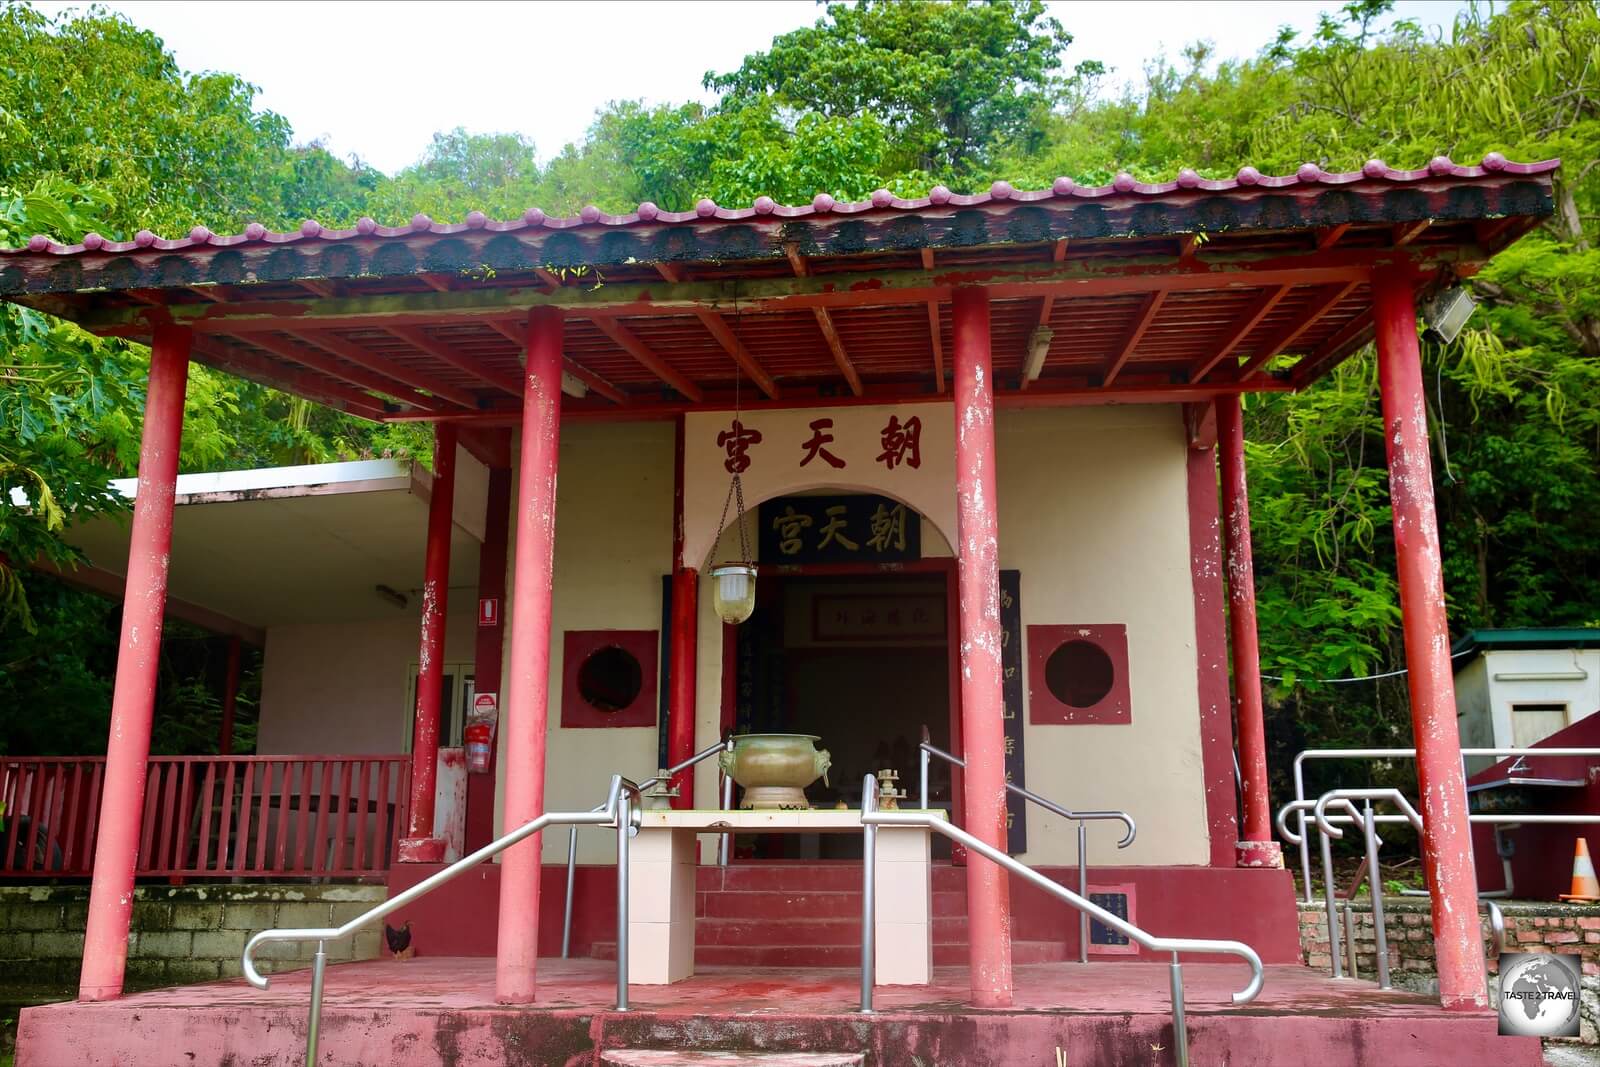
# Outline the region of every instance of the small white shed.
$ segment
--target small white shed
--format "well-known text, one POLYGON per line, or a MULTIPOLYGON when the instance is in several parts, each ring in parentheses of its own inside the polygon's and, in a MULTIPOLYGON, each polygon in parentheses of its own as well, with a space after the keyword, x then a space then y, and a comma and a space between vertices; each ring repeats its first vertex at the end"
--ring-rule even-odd
MULTIPOLYGON (((1600 709, 1600 628, 1550 628, 1546 629, 1486 629, 1470 632, 1454 645, 1456 699, 1462 746, 1467 748, 1528 747, 1600 709)), ((1492 757, 1474 757, 1466 762, 1471 773, 1496 763, 1492 757)))

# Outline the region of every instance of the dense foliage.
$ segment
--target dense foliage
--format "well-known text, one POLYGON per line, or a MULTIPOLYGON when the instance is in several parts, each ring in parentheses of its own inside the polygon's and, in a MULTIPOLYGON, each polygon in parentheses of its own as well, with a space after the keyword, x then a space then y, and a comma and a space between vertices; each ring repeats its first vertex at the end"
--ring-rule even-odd
MULTIPOLYGON (((1593 246, 1600 198, 1600 12, 1595 1, 1526 0, 1467 12, 1441 36, 1388 16, 1387 0, 1354 0, 1303 40, 1286 31, 1249 60, 1215 63, 1206 44, 1150 62, 1137 89, 1109 93, 1094 58, 1073 55, 1070 34, 1035 1, 925 5, 876 0, 827 6, 814 25, 781 36, 734 71, 706 74, 716 105, 614 102, 598 113, 587 137, 548 156, 520 135, 441 132, 417 164, 389 177, 312 145, 294 146, 281 119, 254 109, 251 87, 227 75, 183 75, 152 36, 102 12, 50 21, 23 5, 0 11, 0 36, 16 44, 0 75, 0 241, 42 228, 71 239, 90 227, 109 233, 315 218, 342 225, 365 213, 395 223, 417 211, 457 219, 473 208, 504 218, 532 205, 567 213, 588 202, 623 211, 644 200, 681 210, 703 195, 734 204, 765 194, 792 203, 822 192, 858 199, 880 185, 918 195, 936 182, 971 190, 998 178, 1037 188, 1059 174, 1096 183, 1121 170, 1163 180, 1185 165, 1219 177, 1246 163, 1281 174, 1308 160, 1347 170, 1374 156, 1411 167, 1442 153, 1469 160, 1496 149, 1518 160, 1563 156, 1555 215, 1472 282, 1483 308, 1454 346, 1425 349, 1448 591, 1454 627, 1600 624, 1600 251, 1593 246)), ((1264 671, 1268 671, 1275 763, 1307 744, 1401 743, 1409 736, 1403 677, 1345 685, 1328 681, 1385 672, 1403 662, 1373 362, 1363 355, 1300 396, 1253 398, 1247 412, 1264 671)), ((11 311, 0 327, 8 392, 0 395, 0 488, 52 489, 63 511, 6 512, 0 554, 60 557, 58 519, 117 504, 94 494, 95 474, 128 473, 136 439, 141 369, 139 352, 11 311)), ((253 464, 418 447, 421 442, 196 368, 185 435, 185 467, 253 464)), ((33 616, 59 645, 89 647, 82 608, 36 593, 33 616)), ((29 672, 15 612, 0 647, 0 710, 29 672)), ((103 704, 104 663, 93 659, 59 697, 65 707, 103 704)))

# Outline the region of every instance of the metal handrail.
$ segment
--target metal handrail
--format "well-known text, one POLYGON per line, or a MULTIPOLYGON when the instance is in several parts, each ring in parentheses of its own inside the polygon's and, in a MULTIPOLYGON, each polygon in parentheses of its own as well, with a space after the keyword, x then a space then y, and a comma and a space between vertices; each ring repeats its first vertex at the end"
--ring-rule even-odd
MULTIPOLYGON (((570 958, 570 947, 575 885, 577 823, 573 823, 569 826, 565 905, 564 911, 561 955, 563 959, 570 958)), ((686 760, 668 769, 662 774, 646 779, 636 787, 641 798, 644 791, 669 780, 681 772, 724 750, 732 751, 734 741, 731 737, 705 749, 686 760)), ((726 850, 719 845, 719 864, 726 866, 726 850)), ((727 809, 730 803, 726 782, 723 794, 723 809, 727 809)), ((590 811, 604 810, 602 805, 590 811)))
MULTIPOLYGON (((1420 834, 1425 829, 1422 817, 1402 792, 1391 788, 1331 790, 1315 800, 1292 802, 1279 811, 1277 822, 1280 833, 1292 843, 1298 843, 1285 822, 1290 814, 1310 809, 1319 832, 1324 865, 1324 891, 1328 918, 1330 954, 1333 977, 1341 978, 1329 839, 1342 838, 1343 832, 1335 823, 1360 823, 1365 837, 1368 885, 1371 892, 1380 988, 1390 988, 1387 955, 1387 941, 1381 877, 1378 872, 1378 822, 1405 822, 1420 834), (1402 810, 1400 815, 1378 816, 1372 803, 1388 801, 1402 810), (1332 807, 1342 807, 1350 815, 1336 816, 1327 813, 1332 807), (1358 812, 1352 801, 1363 800, 1363 810, 1358 812)), ((1504 952, 1506 941, 1505 915, 1496 901, 1479 894, 1478 903, 1488 911, 1492 944, 1497 954, 1504 952)), ((1486 814, 1469 816, 1470 821, 1494 823, 1523 821, 1531 817, 1486 814)), ((1356 977, 1354 934, 1349 926, 1350 904, 1346 905, 1346 932, 1352 977, 1356 977)), ((1600 816, 1549 816, 1540 821, 1555 822, 1600 822, 1600 816)))
MULTIPOLYGON (((626 872, 626 836, 632 819, 628 794, 639 795, 639 787, 620 775, 612 775, 606 803, 587 812, 546 812, 338 927, 270 929, 258 932, 249 939, 242 953, 242 973, 249 983, 260 990, 269 988, 269 979, 258 972, 253 958, 258 948, 267 942, 316 941, 318 945, 313 964, 305 1062, 308 1067, 315 1067, 320 1026, 320 1015, 326 963, 325 942, 351 935, 357 930, 383 918, 550 825, 561 824, 616 825, 619 836, 619 872, 626 872)), ((626 893, 626 873, 619 873, 619 924, 618 1011, 627 1009, 626 893)))
POLYGON ((1188 1067, 1188 1056, 1180 953, 1234 954, 1250 966, 1251 980, 1244 989, 1231 995, 1233 1005, 1249 1003, 1260 993, 1264 979, 1263 964, 1254 949, 1238 940, 1169 938, 1153 935, 1065 887, 964 830, 925 811, 878 811, 876 776, 867 773, 863 782, 861 822, 866 830, 864 876, 862 1011, 871 1013, 874 921, 874 876, 873 851, 877 826, 911 826, 931 829, 1005 869, 1152 952, 1170 952, 1175 1054, 1178 1067, 1188 1067))
MULTIPOLYGON (((1304 762, 1309 759, 1411 759, 1416 757, 1416 748, 1372 748, 1368 749, 1307 749, 1297 754, 1292 764, 1296 803, 1307 800, 1304 789, 1304 762)), ((1482 756, 1500 757, 1519 756, 1600 756, 1600 748, 1566 747, 1539 747, 1535 748, 1464 748, 1459 751, 1463 758, 1482 756)), ((1313 902, 1309 845, 1305 838, 1305 808, 1298 811, 1298 838, 1284 833, 1286 839, 1299 845, 1303 883, 1303 899, 1308 903, 1313 902)), ((1556 822, 1561 820, 1541 816, 1534 821, 1556 822)), ((1380 817, 1380 821, 1394 821, 1392 817, 1380 817)))
MULTIPOLYGON (((1133 844, 1137 831, 1133 817, 1125 811, 1111 810, 1071 811, 1032 791, 1008 781, 1006 785, 1007 790, 1059 816, 1077 822, 1078 892, 1088 895, 1086 821, 1111 820, 1121 821, 1126 827, 1125 836, 1116 844, 1119 850, 1133 844)), ((920 745, 920 808, 929 810, 928 774, 931 756, 936 756, 956 766, 966 768, 965 760, 930 744, 927 726, 923 725, 923 741, 920 745)), ((1079 963, 1087 963, 1089 931, 1087 915, 1080 915, 1079 963)))

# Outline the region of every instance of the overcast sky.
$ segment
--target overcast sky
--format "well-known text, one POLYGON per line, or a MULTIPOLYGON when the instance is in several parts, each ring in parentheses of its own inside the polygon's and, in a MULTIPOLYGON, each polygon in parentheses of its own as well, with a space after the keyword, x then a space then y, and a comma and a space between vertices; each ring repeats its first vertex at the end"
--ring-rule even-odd
MULTIPOLYGON (((461 125, 474 132, 518 131, 530 137, 545 160, 582 137, 596 109, 612 99, 641 98, 654 103, 710 98, 699 85, 705 71, 735 69, 745 55, 764 48, 774 36, 816 20, 820 9, 806 0, 751 2, 423 3, 265 2, 180 0, 104 0, 107 6, 160 35, 184 69, 233 71, 261 88, 256 103, 289 119, 299 140, 319 139, 340 156, 356 155, 389 174, 417 160, 434 132, 461 125)), ((1104 61, 1120 78, 1137 80, 1145 61, 1162 52, 1174 57, 1191 40, 1210 40, 1221 59, 1253 55, 1285 24, 1307 32, 1321 12, 1341 5, 1320 0, 1066 0, 1048 5, 1076 39, 1066 55, 1068 66, 1090 58, 1104 61)), ((1399 0, 1395 15, 1446 27, 1464 5, 1461 0, 1399 0)), ((81 3, 39 3, 47 11, 84 7, 81 3)))

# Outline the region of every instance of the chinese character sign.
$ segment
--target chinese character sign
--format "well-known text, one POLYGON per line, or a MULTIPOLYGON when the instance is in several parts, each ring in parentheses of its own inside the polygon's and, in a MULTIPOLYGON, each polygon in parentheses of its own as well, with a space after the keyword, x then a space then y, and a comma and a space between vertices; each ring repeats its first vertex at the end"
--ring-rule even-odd
POLYGON ((761 443, 763 436, 760 431, 748 428, 736 417, 731 422, 729 428, 719 433, 716 439, 717 446, 726 450, 725 470, 731 474, 742 474, 750 468, 752 461, 749 452, 752 446, 761 443))
POLYGON ((759 509, 759 553, 763 563, 902 562, 921 558, 921 517, 900 502, 880 496, 865 494, 783 497, 763 503, 759 509))
POLYGON ((729 492, 729 476, 739 477, 747 503, 792 499, 795 509, 786 517, 782 506, 770 510, 763 522, 765 537, 774 542, 763 562, 816 558, 816 551, 835 562, 919 557, 919 523, 953 541, 955 531, 955 423, 953 405, 942 399, 911 403, 686 412, 682 444, 683 558, 705 564, 717 544, 717 521, 729 492), (837 506, 843 494, 873 494, 887 499, 884 508, 832 513, 800 502, 805 493, 831 493, 837 506), (788 550, 776 553, 780 540, 788 550), (771 527, 782 516, 781 528, 771 527))
MULTIPOLYGON (((1022 708, 1023 703, 1020 594, 1020 571, 1002 569, 999 573, 1002 640, 1002 675, 1004 746, 1004 762, 1008 782, 1024 787, 1025 764, 1022 708)), ((1027 850, 1026 802, 1021 797, 1007 791, 1008 854, 1017 855, 1027 850)))

